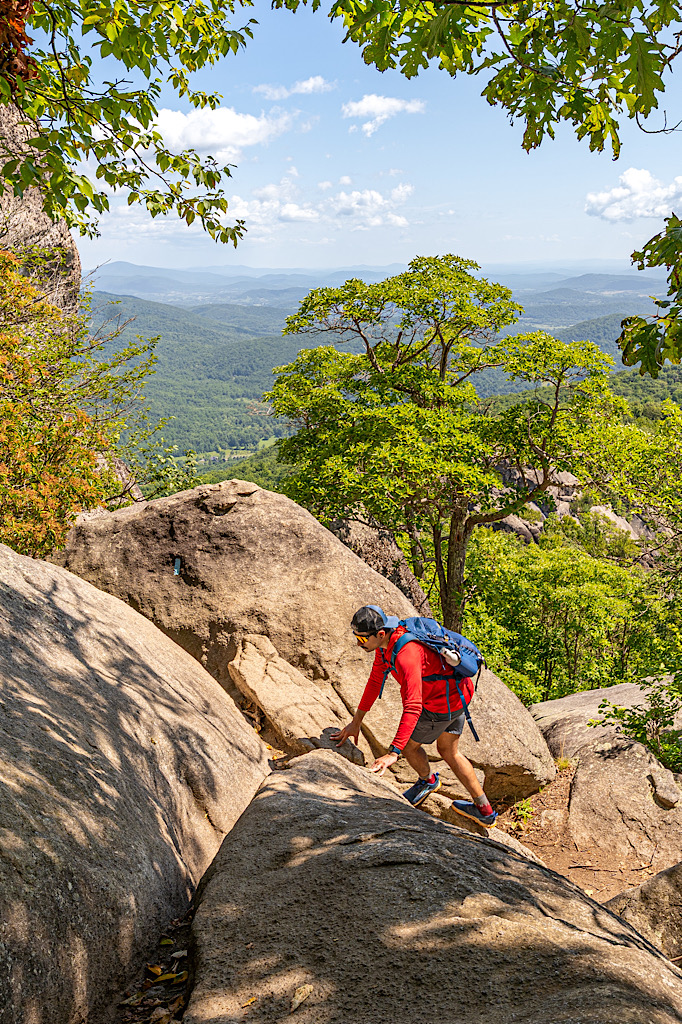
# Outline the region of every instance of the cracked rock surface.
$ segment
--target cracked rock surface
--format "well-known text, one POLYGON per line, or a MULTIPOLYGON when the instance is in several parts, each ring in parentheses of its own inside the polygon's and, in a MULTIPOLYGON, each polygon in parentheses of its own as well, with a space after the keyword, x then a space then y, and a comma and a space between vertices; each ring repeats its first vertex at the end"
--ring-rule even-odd
POLYGON ((645 1024, 677 1024, 682 1018, 682 974, 632 928, 558 875, 497 844, 424 816, 404 802, 386 783, 327 750, 301 756, 288 772, 269 777, 224 843, 204 882, 194 923, 196 983, 183 1024, 229 1024, 244 1019, 261 1024, 290 1021, 291 1007, 303 997, 294 1013, 299 1024, 408 1024, 457 1020, 458 1024, 645 1024))
POLYGON ((669 957, 679 957, 682 953, 682 863, 677 863, 635 888, 619 894, 610 900, 606 906, 618 914, 669 957))

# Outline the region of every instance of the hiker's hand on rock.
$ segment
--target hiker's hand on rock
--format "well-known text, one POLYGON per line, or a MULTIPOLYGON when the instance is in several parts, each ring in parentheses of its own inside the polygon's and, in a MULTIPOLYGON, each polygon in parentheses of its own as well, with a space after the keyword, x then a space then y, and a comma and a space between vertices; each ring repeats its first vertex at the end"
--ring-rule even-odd
POLYGON ((355 724, 353 721, 335 733, 331 733, 331 739, 336 742, 336 746, 340 746, 349 738, 353 739, 354 743, 358 746, 358 739, 360 726, 355 724))
POLYGON ((396 763, 398 759, 398 755, 394 752, 390 752, 380 757, 369 767, 369 771, 383 775, 387 768, 396 763))

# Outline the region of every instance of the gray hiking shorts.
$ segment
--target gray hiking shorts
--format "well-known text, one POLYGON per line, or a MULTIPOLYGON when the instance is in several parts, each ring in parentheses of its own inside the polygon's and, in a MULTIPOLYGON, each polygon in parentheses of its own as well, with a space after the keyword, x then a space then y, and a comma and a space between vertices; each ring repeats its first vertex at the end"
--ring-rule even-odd
POLYGON ((432 743, 445 732, 458 736, 462 734, 466 715, 462 712, 452 718, 422 709, 421 713, 410 739, 417 743, 424 744, 432 743))

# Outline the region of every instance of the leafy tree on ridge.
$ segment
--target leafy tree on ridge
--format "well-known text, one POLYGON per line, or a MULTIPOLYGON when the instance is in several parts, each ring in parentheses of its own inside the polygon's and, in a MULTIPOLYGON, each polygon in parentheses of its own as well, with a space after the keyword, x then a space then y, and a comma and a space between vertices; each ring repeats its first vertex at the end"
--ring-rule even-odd
POLYGON ((114 470, 119 455, 135 468, 134 476, 158 493, 167 487, 178 489, 186 482, 155 427, 149 425, 140 391, 154 361, 151 343, 134 342, 105 357, 101 349, 118 334, 116 329, 107 336, 91 336, 85 315, 70 314, 50 304, 22 273, 21 262, 12 253, 0 252, 0 541, 32 557, 43 557, 62 543, 78 512, 126 497, 114 470))
POLYGON ((295 423, 298 432, 280 443, 281 460, 295 465, 295 474, 284 482, 287 493, 323 519, 372 517, 396 533, 407 534, 417 575, 429 556, 434 559, 444 622, 455 629, 461 624, 465 601, 464 574, 467 547, 473 531, 514 514, 547 490, 557 469, 567 469, 584 478, 606 478, 626 455, 623 429, 612 413, 621 406, 608 390, 607 375, 611 360, 588 342, 565 344, 543 332, 508 338, 486 345, 487 339, 515 320, 518 310, 509 290, 472 276, 478 265, 453 256, 415 258, 407 272, 373 285, 352 279, 340 287, 314 289, 287 323, 286 332, 326 333, 361 342, 363 351, 352 355, 328 346, 301 352, 294 362, 279 369, 278 379, 268 396, 276 413, 295 423), (477 372, 497 365, 512 377, 551 391, 528 391, 520 402, 494 415, 477 397, 473 382, 477 372), (502 466, 517 468, 516 484, 503 489, 499 472, 502 466))

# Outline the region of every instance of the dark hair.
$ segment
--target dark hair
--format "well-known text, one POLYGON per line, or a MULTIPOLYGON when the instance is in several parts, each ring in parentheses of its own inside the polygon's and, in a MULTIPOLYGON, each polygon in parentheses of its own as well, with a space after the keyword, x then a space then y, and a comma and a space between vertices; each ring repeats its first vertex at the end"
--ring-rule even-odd
POLYGON ((384 617, 377 608, 370 606, 363 606, 354 615, 351 621, 351 626, 354 632, 367 635, 375 635, 381 630, 391 632, 392 630, 387 627, 384 617))

